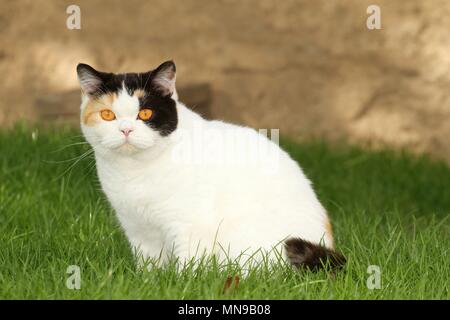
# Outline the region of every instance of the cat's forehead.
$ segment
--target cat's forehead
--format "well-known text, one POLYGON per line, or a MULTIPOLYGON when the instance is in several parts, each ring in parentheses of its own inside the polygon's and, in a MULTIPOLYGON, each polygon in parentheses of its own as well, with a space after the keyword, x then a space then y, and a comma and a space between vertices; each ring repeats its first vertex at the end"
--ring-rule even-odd
POLYGON ((122 74, 115 74, 110 77, 103 85, 105 93, 113 93, 118 94, 121 92, 127 93, 131 96, 135 94, 143 96, 145 92, 150 90, 149 84, 150 85, 149 81, 151 77, 151 73, 126 73, 122 74))
POLYGON ((135 118, 144 100, 150 93, 145 90, 136 86, 127 86, 127 82, 124 78, 119 81, 106 83, 102 90, 102 94, 93 99, 85 100, 85 103, 82 103, 82 119, 84 124, 92 126, 101 122, 97 113, 104 109, 111 109, 118 118, 135 118))
POLYGON ((129 115, 133 115, 139 111, 140 104, 140 100, 145 94, 144 89, 136 89, 132 90, 126 87, 125 82, 122 83, 122 88, 116 92, 113 96, 111 108, 119 115, 123 115, 124 116, 129 115))
POLYGON ((111 96, 110 103, 111 108, 120 115, 123 114, 124 116, 133 114, 138 112, 142 100, 147 96, 151 94, 148 87, 148 79, 150 78, 150 74, 140 73, 127 73, 123 74, 116 74, 107 81, 104 85, 104 94, 111 96))

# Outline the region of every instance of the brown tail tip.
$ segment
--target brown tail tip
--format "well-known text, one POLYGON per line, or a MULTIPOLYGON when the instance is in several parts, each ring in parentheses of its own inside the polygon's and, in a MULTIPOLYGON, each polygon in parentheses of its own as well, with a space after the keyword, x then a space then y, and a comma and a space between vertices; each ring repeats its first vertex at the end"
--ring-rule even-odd
POLYGON ((345 257, 341 254, 335 251, 299 238, 291 238, 285 241, 285 249, 288 258, 293 265, 298 268, 304 268, 312 270, 327 269, 325 268, 336 269, 340 269, 345 265, 346 261, 345 257))

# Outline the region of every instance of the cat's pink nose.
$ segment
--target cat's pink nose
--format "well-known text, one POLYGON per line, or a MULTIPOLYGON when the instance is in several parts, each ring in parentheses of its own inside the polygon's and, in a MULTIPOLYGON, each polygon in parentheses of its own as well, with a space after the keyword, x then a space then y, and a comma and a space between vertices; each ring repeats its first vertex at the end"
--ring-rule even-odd
POLYGON ((126 137, 130 136, 128 135, 134 130, 130 129, 122 129, 121 131, 126 137))

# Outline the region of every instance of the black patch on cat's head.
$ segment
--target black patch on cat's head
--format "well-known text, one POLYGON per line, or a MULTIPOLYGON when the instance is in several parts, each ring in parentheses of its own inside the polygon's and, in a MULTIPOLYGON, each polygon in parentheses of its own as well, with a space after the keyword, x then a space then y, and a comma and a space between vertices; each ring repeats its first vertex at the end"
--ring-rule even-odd
POLYGON ((139 109, 150 108, 153 112, 152 116, 148 121, 144 121, 148 126, 157 131, 163 136, 167 136, 176 129, 178 122, 176 107, 176 103, 171 97, 174 92, 175 88, 176 67, 173 61, 166 61, 155 69, 144 73, 129 73, 117 74, 98 71, 86 64, 78 64, 77 68, 77 72, 82 91, 92 99, 96 99, 105 94, 118 93, 125 88, 131 96, 138 90, 142 93, 139 98, 139 109))

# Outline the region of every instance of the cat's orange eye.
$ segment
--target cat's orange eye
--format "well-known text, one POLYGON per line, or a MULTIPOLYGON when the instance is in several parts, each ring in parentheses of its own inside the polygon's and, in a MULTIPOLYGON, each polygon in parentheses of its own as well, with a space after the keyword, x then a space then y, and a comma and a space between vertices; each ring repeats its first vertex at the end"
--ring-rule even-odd
POLYGON ((105 109, 101 111, 100 114, 103 120, 107 121, 111 121, 115 119, 116 117, 113 111, 106 109, 105 109))
POLYGON ((146 109, 148 108, 140 110, 138 116, 141 120, 145 121, 149 120, 152 116, 153 112, 151 109, 146 109))

